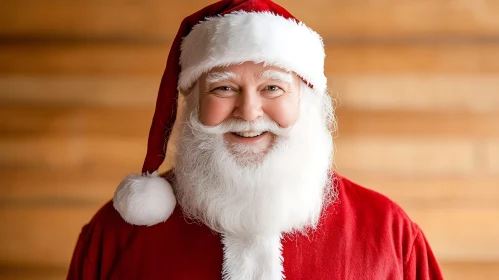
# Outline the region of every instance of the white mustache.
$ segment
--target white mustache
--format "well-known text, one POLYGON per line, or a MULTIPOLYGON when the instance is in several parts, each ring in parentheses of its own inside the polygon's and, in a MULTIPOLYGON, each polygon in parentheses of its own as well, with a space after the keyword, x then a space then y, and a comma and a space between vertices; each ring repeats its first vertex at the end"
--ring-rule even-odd
POLYGON ((228 120, 223 122, 218 125, 214 126, 208 126, 204 125, 199 121, 198 114, 191 114, 189 123, 192 129, 206 133, 216 135, 221 135, 227 133, 233 132, 256 131, 267 131, 279 136, 289 136, 292 126, 285 128, 280 127, 277 123, 266 116, 251 122, 235 119, 228 120))

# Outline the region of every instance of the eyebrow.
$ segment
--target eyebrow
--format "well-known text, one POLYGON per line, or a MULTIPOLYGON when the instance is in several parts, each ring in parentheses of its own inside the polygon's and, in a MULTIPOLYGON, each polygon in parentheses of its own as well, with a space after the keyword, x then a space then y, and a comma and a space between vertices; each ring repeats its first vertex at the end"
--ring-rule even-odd
POLYGON ((269 70, 265 70, 260 76, 261 79, 268 79, 281 81, 287 83, 292 83, 293 81, 293 77, 291 73, 281 72, 282 71, 269 70))
POLYGON ((225 81, 236 78, 236 74, 232 72, 228 71, 224 71, 222 72, 211 72, 207 74, 205 83, 206 87, 208 87, 212 84, 220 82, 225 81))

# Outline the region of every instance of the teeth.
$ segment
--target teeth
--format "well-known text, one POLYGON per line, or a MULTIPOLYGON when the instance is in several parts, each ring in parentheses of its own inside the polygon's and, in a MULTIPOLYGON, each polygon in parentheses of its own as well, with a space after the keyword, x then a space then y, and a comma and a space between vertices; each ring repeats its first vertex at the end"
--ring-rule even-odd
POLYGON ((234 132, 236 135, 249 138, 251 137, 255 137, 260 135, 264 132, 260 131, 245 131, 243 132, 234 132))

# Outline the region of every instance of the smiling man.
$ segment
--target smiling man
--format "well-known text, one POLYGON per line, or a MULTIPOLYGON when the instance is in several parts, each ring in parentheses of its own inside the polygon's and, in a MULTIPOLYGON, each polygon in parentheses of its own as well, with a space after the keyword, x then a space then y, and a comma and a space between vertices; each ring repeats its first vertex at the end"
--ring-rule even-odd
POLYGON ((325 279, 442 279, 438 265, 422 232, 397 205, 384 196, 357 185, 333 172, 333 134, 335 127, 332 102, 327 93, 324 71, 324 49, 321 37, 279 6, 266 0, 232 1, 217 2, 186 18, 182 23, 172 46, 159 91, 142 175, 129 175, 119 186, 112 201, 105 205, 83 229, 77 244, 67 279, 223 279, 240 280, 325 279), (186 97, 182 104, 185 115, 177 123, 181 132, 174 141, 177 148, 175 169, 161 175, 156 172, 164 160, 166 147, 175 120, 178 91, 186 97))

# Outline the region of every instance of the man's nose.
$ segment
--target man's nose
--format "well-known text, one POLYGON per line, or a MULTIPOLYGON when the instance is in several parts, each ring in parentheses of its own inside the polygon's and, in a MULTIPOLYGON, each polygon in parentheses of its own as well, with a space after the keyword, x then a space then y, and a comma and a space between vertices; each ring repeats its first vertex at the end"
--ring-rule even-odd
POLYGON ((243 90, 239 94, 235 109, 234 108, 233 116, 236 118, 242 119, 246 121, 254 121, 263 116, 262 101, 259 92, 256 90, 243 90))

